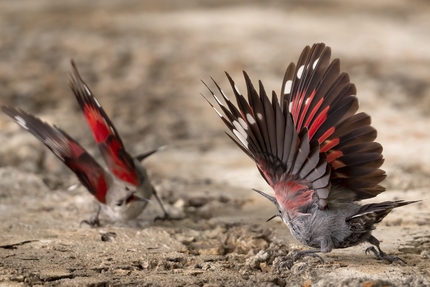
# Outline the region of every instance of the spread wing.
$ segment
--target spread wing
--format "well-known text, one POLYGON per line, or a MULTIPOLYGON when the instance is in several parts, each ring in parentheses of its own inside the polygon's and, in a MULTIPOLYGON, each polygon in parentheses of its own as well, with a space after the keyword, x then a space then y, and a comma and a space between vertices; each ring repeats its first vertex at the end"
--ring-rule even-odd
POLYGON ((247 74, 244 72, 248 95, 247 99, 241 94, 231 77, 227 74, 237 102, 237 106, 232 103, 216 83, 218 89, 224 100, 224 104, 211 92, 224 114, 214 108, 234 136, 228 135, 248 156, 255 161, 260 172, 272 188, 286 192, 282 197, 288 198, 291 209, 312 202, 315 191, 320 208, 325 207, 332 184, 344 185, 356 193, 357 200, 374 196, 385 190, 377 184, 385 178, 385 173, 379 169, 383 162, 381 145, 373 142, 377 133, 370 125, 370 117, 362 113, 356 114, 358 107, 354 85, 350 83, 348 75, 339 71, 339 60, 330 61, 330 49, 323 44, 315 44, 312 48, 306 47, 301 54, 297 66, 290 64, 285 74, 280 101, 274 91, 270 101, 261 82, 257 92, 247 74))
POLYGON ((9 107, 2 106, 2 111, 13 119, 19 125, 33 135, 43 143, 67 166, 74 172, 82 184, 102 203, 106 203, 106 194, 110 184, 111 180, 110 176, 81 145, 74 140, 66 133, 57 127, 49 125, 38 118, 19 110, 9 107))
POLYGON ((80 76, 74 62, 72 61, 73 72, 71 76, 70 85, 83 112, 106 163, 110 171, 119 178, 134 185, 139 185, 139 177, 133 159, 126 150, 114 126, 98 101, 80 76))
POLYGON ((358 109, 358 102, 356 96, 356 88, 350 81, 348 74, 340 72, 340 60, 336 59, 330 62, 331 49, 322 44, 315 44, 312 48, 306 47, 300 56, 297 66, 290 64, 283 79, 281 100, 284 109, 289 109, 297 131, 307 128, 309 132, 309 141, 317 141, 320 145, 320 153, 327 153, 327 161, 331 168, 331 175, 330 180, 332 184, 342 186, 355 192, 356 200, 374 197, 386 189, 379 184, 386 176, 385 172, 379 168, 383 163, 382 146, 375 141, 377 134, 376 130, 371 126, 370 116, 364 113, 356 113, 358 109))

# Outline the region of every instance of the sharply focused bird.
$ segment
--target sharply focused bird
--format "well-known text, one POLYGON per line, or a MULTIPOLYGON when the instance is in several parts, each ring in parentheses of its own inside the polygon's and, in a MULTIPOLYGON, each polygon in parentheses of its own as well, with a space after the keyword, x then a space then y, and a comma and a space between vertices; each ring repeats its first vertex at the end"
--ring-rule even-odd
POLYGON ((13 119, 19 125, 33 135, 48 147, 69 169, 75 173, 79 180, 96 199, 99 203, 99 208, 96 214, 89 220, 81 221, 92 226, 98 226, 100 209, 115 222, 126 222, 136 219, 146 207, 151 196, 155 197, 163 210, 164 216, 155 219, 165 219, 169 218, 154 188, 150 182, 146 171, 140 162, 160 149, 158 149, 133 157, 127 152, 118 133, 100 104, 80 76, 74 62, 71 61, 73 70, 70 80, 70 86, 83 112, 108 168, 106 171, 82 146, 61 129, 42 121, 38 118, 21 110, 10 107, 2 106, 2 111, 13 119))
POLYGON ((275 197, 255 190, 273 203, 278 209, 278 213, 270 219, 280 217, 288 227, 293 236, 302 243, 315 249, 295 252, 292 257, 281 265, 290 268, 296 260, 302 256, 313 256, 323 260, 317 253, 330 251, 337 248, 345 248, 367 242, 374 245, 366 249, 366 253, 372 252, 379 258, 391 262, 395 260, 404 261, 398 257, 388 255, 381 250, 379 240, 372 235, 372 231, 379 222, 395 208, 417 202, 400 200, 360 205, 359 201, 376 196, 386 189, 379 184, 387 175, 380 168, 384 161, 382 154, 383 147, 375 141, 377 133, 371 125, 370 116, 364 113, 357 113, 358 105, 355 86, 350 81, 348 74, 340 71, 340 59, 331 60, 331 49, 322 43, 304 48, 296 66, 293 62, 288 66, 282 84, 280 98, 273 92, 270 100, 260 80, 257 92, 245 71, 244 76, 247 89, 247 100, 240 92, 231 77, 226 73, 236 99, 237 105, 233 104, 213 79, 225 105, 205 83, 221 110, 209 103, 226 125, 233 135, 227 134, 256 164, 262 176, 274 191, 275 197))

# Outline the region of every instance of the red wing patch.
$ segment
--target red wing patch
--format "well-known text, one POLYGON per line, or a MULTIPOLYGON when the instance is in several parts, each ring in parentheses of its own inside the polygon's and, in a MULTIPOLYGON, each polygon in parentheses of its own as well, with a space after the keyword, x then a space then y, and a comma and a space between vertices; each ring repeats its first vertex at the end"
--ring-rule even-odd
POLYGON ((357 114, 358 106, 355 87, 350 81, 348 74, 340 71, 340 59, 331 60, 331 49, 322 43, 305 47, 296 65, 292 62, 287 68, 282 85, 280 102, 274 92, 270 101, 262 84, 260 81, 258 93, 245 71, 244 74, 248 97, 242 95, 232 78, 226 74, 231 86, 236 100, 236 105, 231 101, 215 81, 214 82, 222 98, 218 98, 211 89, 207 87, 221 110, 210 104, 230 131, 229 137, 254 161, 265 180, 274 188, 277 201, 286 208, 293 209, 317 200, 320 208, 324 208, 328 202, 328 196, 332 185, 342 186, 355 192, 357 200, 373 197, 385 189, 378 184, 385 178, 385 173, 378 168, 383 164, 382 146, 374 141, 376 137, 376 130, 370 126, 370 117, 361 113, 357 114), (310 190, 314 191, 315 198, 311 195, 310 190))
POLYGON ((286 210, 292 213, 297 212, 301 212, 301 208, 311 203, 314 192, 311 188, 310 190, 308 185, 303 184, 296 181, 289 181, 285 182, 279 182, 274 186, 275 194, 277 200, 280 205, 286 210))
POLYGON ((115 128, 100 104, 80 76, 72 60, 73 72, 71 78, 70 85, 93 133, 93 135, 99 147, 109 169, 115 176, 134 185, 139 185, 139 178, 135 166, 133 158, 127 153, 121 140, 115 128))
POLYGON ((57 127, 49 125, 38 118, 19 110, 3 106, 2 111, 15 120, 15 122, 25 129, 46 145, 58 158, 74 172, 82 184, 102 203, 106 203, 106 193, 109 188, 110 176, 79 143, 74 140, 66 133, 57 127))
POLYGON ((378 168, 383 164, 382 148, 378 148, 379 144, 375 143, 376 131, 370 125, 370 117, 361 113, 356 113, 358 109, 358 102, 356 96, 356 88, 350 81, 348 74, 340 71, 340 59, 330 60, 332 50, 321 43, 304 49, 296 66, 292 63, 287 69, 282 86, 283 97, 280 97, 287 102, 283 105, 288 108, 292 116, 296 130, 298 132, 307 127, 310 142, 317 141, 320 145, 320 153, 327 155, 327 162, 331 168, 331 180, 335 180, 336 185, 340 185, 352 190, 356 193, 356 199, 363 199, 375 196, 385 189, 378 184, 385 178, 385 173, 378 168), (366 184, 358 185, 357 180, 366 184))

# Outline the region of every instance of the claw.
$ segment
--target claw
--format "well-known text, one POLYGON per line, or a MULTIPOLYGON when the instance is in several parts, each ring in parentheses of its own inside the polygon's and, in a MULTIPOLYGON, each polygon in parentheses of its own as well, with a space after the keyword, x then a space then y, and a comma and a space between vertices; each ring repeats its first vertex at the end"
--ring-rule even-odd
POLYGON ((405 264, 407 264, 408 263, 399 257, 389 255, 382 251, 383 250, 377 251, 376 248, 374 246, 370 246, 365 250, 365 254, 367 255, 371 252, 380 260, 385 260, 391 263, 395 261, 400 261, 404 263, 405 264))
POLYGON ((170 220, 178 220, 171 217, 170 216, 165 209, 159 197, 158 196, 156 191, 154 187, 153 188, 153 194, 158 202, 164 214, 162 217, 158 216, 154 219, 154 223, 155 222, 159 220, 163 221, 170 220))
POLYGON ((83 223, 87 224, 92 228, 96 227, 100 227, 99 214, 100 214, 101 206, 99 205, 97 212, 88 220, 82 220, 80 223, 79 227, 81 227, 83 223))
POLYGON ((164 214, 164 216, 158 216, 154 218, 154 222, 157 222, 159 220, 164 221, 168 220, 172 220, 174 218, 171 218, 169 214, 165 213, 167 214, 164 214))
POLYGON ((81 227, 83 223, 87 224, 92 228, 96 227, 100 227, 100 222, 98 218, 92 218, 89 220, 82 220, 79 225, 79 227, 81 227))

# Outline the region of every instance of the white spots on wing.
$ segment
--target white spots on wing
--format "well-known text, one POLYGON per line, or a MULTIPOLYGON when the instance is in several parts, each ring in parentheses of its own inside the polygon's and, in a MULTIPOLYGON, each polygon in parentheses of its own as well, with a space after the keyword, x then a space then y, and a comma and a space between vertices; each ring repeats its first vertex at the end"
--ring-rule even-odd
POLYGON ((28 127, 25 125, 27 124, 25 120, 20 116, 15 116, 15 120, 17 124, 21 126, 23 128, 27 130, 28 130, 28 127))
POLYGON ((286 81, 284 89, 284 94, 289 94, 291 92, 292 80, 287 80, 289 81, 286 81))
MULTIPOLYGON (((94 101, 99 108, 102 108, 101 105, 95 97, 93 97, 94 101)), ((89 95, 91 95, 90 92, 89 95)))
POLYGON ((222 118, 223 117, 221 113, 214 107, 213 108, 218 115, 218 116, 222 118))
POLYGON ((233 121, 233 124, 236 128, 239 133, 245 138, 247 138, 247 134, 245 130, 243 128, 239 123, 238 121, 233 121))
POLYGON ((234 88, 236 92, 240 95, 241 94, 237 86, 235 85, 237 84, 234 84, 234 88))
POLYGON ((253 118, 251 114, 247 113, 249 114, 246 114, 246 117, 249 123, 251 124, 255 124, 256 122, 254 118, 253 118))
POLYGON ((297 74, 297 78, 300 79, 304 70, 304 65, 303 65, 298 69, 297 74))
POLYGON ((289 110, 291 114, 293 102, 291 100, 289 104, 289 110))
POLYGON ((257 113, 257 117, 261 120, 263 119, 263 117, 261 113, 257 113))
POLYGON ((248 128, 247 124, 246 123, 242 118, 238 118, 238 120, 240 124, 243 128, 245 130, 249 129, 248 128))
POLYGON ((231 101, 229 99, 226 95, 222 89, 220 89, 220 91, 226 101, 231 101))
POLYGON ((235 135, 241 142, 246 148, 248 148, 248 144, 246 140, 241 133, 234 129, 233 128, 233 132, 235 135))
MULTIPOLYGON (((85 84, 84 86, 85 92, 89 95, 91 95, 91 93, 87 86, 85 84)), ((96 99, 95 100, 98 106, 100 106, 100 105, 96 99)))
POLYGON ((220 101, 216 95, 213 95, 213 96, 217 102, 220 106, 223 106, 222 102, 220 101))
POLYGON ((305 105, 307 105, 310 99, 311 98, 307 98, 305 101, 305 105))
POLYGON ((232 130, 235 135, 241 142, 246 148, 248 148, 248 144, 247 139, 248 136, 246 132, 242 126, 240 125, 238 121, 233 121, 233 125, 237 128, 232 130))
POLYGON ((313 67, 314 70, 317 64, 318 64, 319 58, 316 60, 315 60, 312 67, 313 67))

